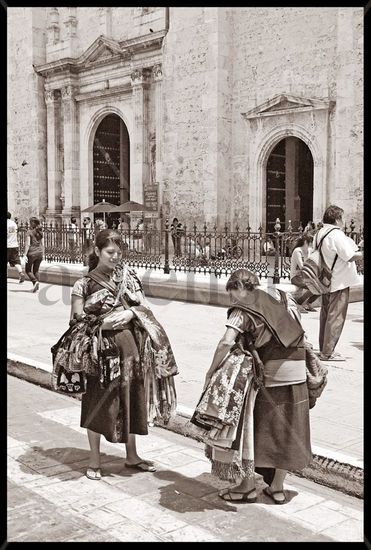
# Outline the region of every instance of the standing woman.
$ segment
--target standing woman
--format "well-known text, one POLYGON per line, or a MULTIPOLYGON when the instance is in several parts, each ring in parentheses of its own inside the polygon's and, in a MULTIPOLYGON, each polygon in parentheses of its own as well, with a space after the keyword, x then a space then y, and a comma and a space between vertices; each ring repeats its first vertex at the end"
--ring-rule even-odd
MULTIPOLYGON (((285 504, 284 482, 287 471, 301 470, 307 466, 312 458, 310 440, 309 401, 306 377, 306 345, 299 315, 295 303, 284 292, 271 288, 268 292, 258 288, 259 280, 256 275, 246 269, 237 269, 229 278, 226 288, 232 300, 232 305, 229 309, 225 333, 218 345, 210 368, 206 376, 204 393, 196 409, 192 422, 198 426, 200 418, 205 423, 211 415, 217 414, 221 420, 229 417, 229 425, 218 432, 212 429, 209 433, 217 435, 218 441, 213 442, 211 434, 205 453, 212 462, 213 473, 226 480, 235 481, 238 477, 240 482, 235 486, 221 491, 218 496, 229 501, 255 502, 257 498, 254 471, 262 475, 268 486, 263 492, 277 504, 285 504), (246 349, 246 339, 253 342, 264 368, 264 386, 257 391, 251 390, 245 395, 241 389, 246 383, 240 384, 236 378, 231 400, 225 402, 230 408, 223 407, 224 395, 230 395, 231 383, 222 387, 229 369, 235 369, 241 360, 241 349, 246 349), (237 421, 236 413, 240 406, 243 410, 237 421), (234 432, 229 426, 236 420, 234 432), (227 446, 226 441, 233 435, 227 446)), ((242 375, 249 380, 249 367, 242 367, 242 375)))
POLYGON ((86 315, 95 315, 101 323, 100 328, 102 335, 118 348, 120 357, 120 376, 106 387, 101 387, 99 371, 87 375, 86 393, 82 395, 81 426, 86 428, 91 452, 90 461, 85 475, 90 479, 97 480, 101 479, 100 456, 100 439, 102 434, 110 442, 126 443, 126 466, 138 470, 154 472, 156 469, 152 461, 146 460, 138 455, 135 435, 148 435, 148 425, 159 410, 157 397, 160 393, 164 406, 160 412, 160 417, 164 408, 171 413, 175 412, 176 398, 172 375, 177 373, 175 361, 165 333, 149 309, 143 293, 142 286, 134 271, 121 262, 121 236, 111 229, 103 229, 96 236, 94 251, 89 258, 89 271, 87 275, 76 282, 72 290, 71 319, 80 319, 86 315), (160 369, 154 382, 151 360, 156 354, 150 346, 155 340, 158 344, 160 369), (146 320, 150 317, 153 339, 149 342, 142 337, 148 337, 146 332, 138 328, 141 315, 146 320), (127 309, 119 305, 122 293, 127 309))
POLYGON ((36 217, 30 217, 30 228, 26 235, 26 240, 24 256, 25 262, 25 270, 27 275, 33 284, 32 292, 36 292, 39 288, 39 268, 44 256, 43 234, 40 222, 36 217))

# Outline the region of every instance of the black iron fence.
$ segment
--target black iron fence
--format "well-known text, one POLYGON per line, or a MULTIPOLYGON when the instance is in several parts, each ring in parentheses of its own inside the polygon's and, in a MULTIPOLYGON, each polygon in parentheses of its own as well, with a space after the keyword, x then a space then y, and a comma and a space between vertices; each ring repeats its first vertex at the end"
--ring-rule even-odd
MULTIPOLYGON (((162 230, 144 225, 142 229, 128 230, 118 230, 121 236, 123 255, 129 265, 149 269, 160 269, 167 273, 171 271, 202 273, 212 273, 218 276, 230 273, 238 268, 246 268, 254 272, 261 278, 272 278, 274 283, 290 279, 290 257, 298 237, 304 232, 301 226, 298 231, 292 231, 290 224, 287 231, 283 233, 278 219, 273 233, 264 233, 261 226, 256 232, 249 227, 242 229, 237 225, 233 231, 226 225, 222 230, 215 226, 211 228, 205 223, 201 228, 194 225, 190 227, 185 225, 180 229, 172 230, 167 219, 162 230)), ((75 228, 70 225, 43 225, 45 260, 49 262, 80 263, 87 265, 88 257, 92 251, 95 236, 93 228, 75 228)), ((344 232, 362 247, 363 237, 362 227, 357 231, 352 220, 349 225, 344 225, 344 232)), ((20 223, 18 229, 20 252, 23 255, 28 225, 20 223)), ((363 274, 363 260, 357 263, 358 272, 363 274)))

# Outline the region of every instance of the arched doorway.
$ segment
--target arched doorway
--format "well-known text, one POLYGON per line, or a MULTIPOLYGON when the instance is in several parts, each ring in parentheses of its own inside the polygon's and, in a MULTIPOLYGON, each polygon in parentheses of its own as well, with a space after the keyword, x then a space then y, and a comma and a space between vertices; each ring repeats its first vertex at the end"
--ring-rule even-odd
MULTIPOLYGON (((119 116, 115 114, 111 114, 104 117, 97 128, 94 138, 93 147, 93 182, 94 196, 93 200, 95 204, 104 200, 113 204, 117 205, 130 200, 130 148, 128 131, 125 124, 119 116)), ((110 228, 114 220, 119 218, 121 214, 106 214, 106 220, 110 228)), ((103 215, 97 214, 93 217, 100 217, 103 215)))
POLYGON ((313 158, 310 150, 303 140, 296 137, 288 137, 279 141, 270 154, 267 161, 266 178, 266 232, 273 232, 276 219, 280 219, 281 231, 287 230, 290 219, 292 228, 295 232, 301 223, 304 228, 308 221, 313 221, 313 158))

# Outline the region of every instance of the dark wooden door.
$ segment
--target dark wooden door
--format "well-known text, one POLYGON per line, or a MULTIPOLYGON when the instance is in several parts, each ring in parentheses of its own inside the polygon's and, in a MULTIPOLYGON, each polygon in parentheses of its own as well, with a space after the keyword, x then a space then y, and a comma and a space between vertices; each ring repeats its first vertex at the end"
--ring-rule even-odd
MULTIPOLYGON (((102 121, 98 127, 95 135, 93 147, 94 179, 94 204, 104 200, 113 204, 118 205, 129 200, 130 196, 129 175, 129 139, 126 127, 117 115, 108 115, 102 121)), ((106 221, 110 227, 113 220, 119 218, 120 214, 106 214, 106 221)))
POLYGON ((283 138, 276 146, 273 150, 268 159, 267 166, 266 197, 266 228, 267 232, 274 232, 274 226, 277 218, 279 218, 281 223, 281 231, 284 231, 285 227, 285 203, 286 199, 285 180, 286 159, 285 150, 285 141, 283 138))

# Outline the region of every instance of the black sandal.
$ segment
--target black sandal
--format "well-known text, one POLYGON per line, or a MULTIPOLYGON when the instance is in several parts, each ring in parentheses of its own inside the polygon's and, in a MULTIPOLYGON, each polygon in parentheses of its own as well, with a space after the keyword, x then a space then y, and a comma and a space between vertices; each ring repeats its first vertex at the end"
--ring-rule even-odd
POLYGON ((251 503, 255 503, 257 499, 257 496, 250 498, 248 498, 251 493, 257 490, 254 486, 254 488, 247 492, 247 493, 235 491, 230 490, 232 489, 227 489, 225 493, 218 493, 218 496, 224 500, 230 502, 238 502, 251 503), (232 498, 231 494, 232 495, 241 495, 241 498, 232 498), (224 498, 227 497, 229 498, 224 498))

